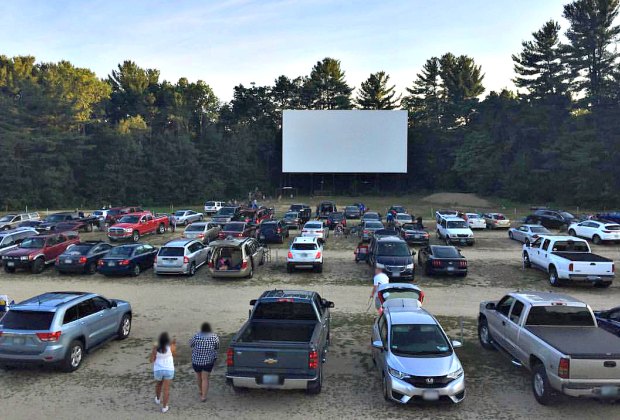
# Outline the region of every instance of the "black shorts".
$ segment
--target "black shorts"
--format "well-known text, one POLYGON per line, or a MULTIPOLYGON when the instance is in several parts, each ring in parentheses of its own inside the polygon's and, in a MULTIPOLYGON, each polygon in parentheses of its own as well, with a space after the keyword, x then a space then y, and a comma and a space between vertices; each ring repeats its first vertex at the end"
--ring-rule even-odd
POLYGON ((210 364, 204 365, 200 365, 192 364, 192 366, 194 370, 196 373, 205 372, 211 373, 214 366, 214 362, 210 364))

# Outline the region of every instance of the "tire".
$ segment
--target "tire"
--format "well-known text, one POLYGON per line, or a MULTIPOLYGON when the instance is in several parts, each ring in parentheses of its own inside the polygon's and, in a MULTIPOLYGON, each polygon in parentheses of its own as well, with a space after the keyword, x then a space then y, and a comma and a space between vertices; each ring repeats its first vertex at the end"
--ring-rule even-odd
POLYGON ((481 345, 484 349, 491 350, 496 350, 492 343, 493 339, 489 329, 487 319, 482 319, 478 325, 478 335, 479 341, 481 345))
POLYGON ((532 374, 532 390, 537 401, 539 403, 542 405, 550 405, 553 401, 553 396, 552 389, 549 382, 544 365, 539 363, 534 366, 532 374))
POLYGON ((323 271, 323 265, 322 263, 320 264, 316 266, 315 265, 314 271, 317 273, 322 273, 323 271))
POLYGON ((16 270, 15 267, 9 267, 5 265, 4 266, 4 271, 7 273, 15 273, 16 270))
POLYGON ((93 225, 92 223, 88 223, 86 226, 86 232, 92 232, 94 228, 93 229, 93 225))
POLYGON ((592 239, 593 243, 597 245, 598 245, 602 244, 602 240, 601 240, 600 236, 596 235, 594 235, 592 239))
POLYGON ((130 314, 126 314, 122 317, 117 334, 117 338, 118 340, 122 340, 127 339, 131 331, 131 324, 132 320, 130 314))
POLYGON ((84 354, 84 350, 83 343, 78 340, 73 340, 70 344, 68 348, 64 359, 61 367, 64 372, 72 372, 76 370, 80 367, 83 360, 84 354))
POLYGON ((292 273, 293 271, 293 266, 289 264, 287 264, 287 273, 292 273))
POLYGON ((36 259, 35 260, 31 266, 31 270, 32 274, 40 274, 43 270, 45 266, 45 262, 43 258, 40 257, 36 259))
POLYGON ((196 265, 195 263, 191 263, 191 264, 188 271, 187 276, 190 277, 194 276, 196 272, 196 265))
POLYGON ((526 268, 531 268, 532 266, 531 261, 527 252, 524 252, 523 255, 523 266, 526 268))
POLYGON ((250 271, 247 277, 247 279, 251 279, 253 278, 253 274, 254 268, 253 270, 253 265, 251 265, 250 271))
POLYGON ((160 234, 164 234, 166 229, 165 230, 165 226, 162 222, 158 227, 158 229, 157 233, 160 234))
POLYGON ((552 266, 549 270, 549 283, 554 287, 558 287, 561 285, 558 276, 557 270, 553 267, 552 266))
POLYGON ((204 216, 202 215, 199 216, 199 221, 203 222, 202 221, 204 220, 204 216))
POLYGON ((387 382, 387 378, 384 373, 382 380, 382 391, 385 401, 392 402, 391 398, 390 397, 387 382))
POLYGON ((576 238, 576 233, 574 229, 570 229, 568 232, 568 234, 571 236, 575 236, 576 238))
POLYGON ((132 241, 134 242, 138 242, 140 238, 140 233, 137 231, 133 231, 132 236, 132 241))
POLYGON ((132 274, 131 272, 132 277, 137 277, 140 275, 141 271, 140 265, 139 264, 135 264, 132 270, 132 274))
POLYGON ((85 268, 85 273, 91 275, 95 274, 96 272, 96 264, 95 262, 91 262, 87 264, 85 268))
POLYGON ((611 282, 598 282, 594 284, 594 287, 599 288, 608 288, 613 283, 611 282))
POLYGON ((318 373, 318 378, 314 381, 308 383, 306 392, 310 395, 317 395, 321 393, 322 389, 322 362, 321 364, 318 373))
POLYGON ((508 235, 509 239, 514 240, 513 234, 510 230, 508 233, 508 235))

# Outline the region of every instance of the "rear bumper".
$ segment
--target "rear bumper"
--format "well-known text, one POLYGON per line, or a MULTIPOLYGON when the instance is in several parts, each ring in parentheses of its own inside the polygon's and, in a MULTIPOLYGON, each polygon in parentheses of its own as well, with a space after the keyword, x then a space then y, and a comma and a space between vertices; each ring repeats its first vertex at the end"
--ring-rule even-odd
POLYGON ((318 377, 308 378, 282 378, 280 374, 280 384, 269 384, 269 385, 261 383, 259 377, 248 377, 242 376, 226 375, 226 380, 228 384, 236 387, 256 389, 271 389, 294 390, 307 389, 309 382, 315 381, 318 377))
POLYGON ((309 269, 321 266, 323 264, 322 261, 309 261, 305 262, 295 261, 287 261, 287 266, 291 267, 295 269, 300 268, 307 268, 309 269))
POLYGON ((51 346, 47 346, 42 353, 34 354, 28 354, 8 352, 1 348, 0 349, 0 363, 9 364, 20 364, 31 363, 35 364, 42 363, 52 363, 61 361, 64 359, 66 348, 61 344, 51 346))
POLYGON ((585 380, 581 381, 577 380, 571 380, 561 379, 556 376, 550 376, 549 380, 550 380, 552 387, 566 395, 573 397, 583 398, 616 399, 620 398, 620 380, 604 380, 594 381, 585 380))
POLYGON ((398 403, 405 404, 413 400, 435 400, 448 399, 454 403, 459 403, 465 398, 465 380, 463 376, 451 382, 442 388, 418 388, 406 382, 388 375, 387 376, 389 395, 390 399, 398 403))
POLYGON ((472 245, 475 243, 475 239, 473 238, 448 238, 448 241, 452 244, 463 244, 472 245))
POLYGON ((85 264, 74 264, 70 265, 58 264, 55 267, 57 271, 69 273, 80 273, 84 272, 85 268, 85 264))
POLYGON ((211 277, 218 278, 241 278, 249 276, 250 269, 249 268, 245 270, 216 270, 210 269, 209 272, 211 277))
POLYGON ((612 282, 616 276, 612 275, 585 275, 569 274, 568 278, 572 281, 579 282, 612 282))
POLYGON ((467 274, 467 269, 458 268, 454 268, 454 270, 448 271, 448 269, 446 268, 439 268, 431 267, 430 271, 432 274, 453 275, 463 275, 467 274))
POLYGON ((189 271, 189 264, 184 264, 181 266, 167 266, 159 264, 154 264, 154 272, 157 274, 187 274, 189 271))
POLYGON ((104 265, 105 266, 99 266, 98 268, 98 272, 102 274, 107 276, 122 275, 127 275, 131 273, 131 268, 130 270, 131 265, 126 266, 108 267, 104 265))
POLYGON ((428 245, 429 243, 429 238, 421 238, 407 237, 402 238, 409 244, 428 245))

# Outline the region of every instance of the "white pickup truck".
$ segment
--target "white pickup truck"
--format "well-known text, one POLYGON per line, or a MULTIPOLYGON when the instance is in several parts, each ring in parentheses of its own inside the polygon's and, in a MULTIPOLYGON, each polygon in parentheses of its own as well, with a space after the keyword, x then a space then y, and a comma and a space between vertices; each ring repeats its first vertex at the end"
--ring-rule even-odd
POLYGON ((555 287, 560 286, 566 282, 588 282, 597 287, 610 287, 615 275, 614 262, 611 260, 592 253, 587 241, 569 236, 540 236, 531 244, 527 243, 523 245, 522 259, 524 267, 528 268, 533 267, 539 268, 548 273, 550 284, 555 287))
POLYGON ((475 241, 473 232, 466 221, 459 217, 446 216, 442 216, 437 224, 437 238, 445 241, 446 245, 460 244, 465 245, 466 244, 470 246, 474 245, 475 241))
POLYGON ((485 301, 480 304, 478 324, 478 332, 480 343, 484 348, 501 350, 511 358, 514 365, 525 367, 532 373, 532 390, 537 401, 544 405, 551 403, 556 392, 575 397, 620 400, 620 338, 599 327, 590 307, 583 302, 562 294, 546 292, 515 292, 507 295, 498 301, 485 301))

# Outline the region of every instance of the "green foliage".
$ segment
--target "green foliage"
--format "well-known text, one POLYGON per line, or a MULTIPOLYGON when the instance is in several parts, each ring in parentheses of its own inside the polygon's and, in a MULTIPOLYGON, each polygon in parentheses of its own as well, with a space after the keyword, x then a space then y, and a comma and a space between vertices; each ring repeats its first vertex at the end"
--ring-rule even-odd
POLYGON ((332 58, 325 58, 313 67, 309 77, 305 82, 303 90, 304 103, 308 109, 351 109, 352 106, 350 97, 353 90, 345 81, 345 72, 341 69, 341 65, 340 61, 332 58))
POLYGON ((361 87, 356 100, 358 107, 362 109, 373 110, 391 110, 397 108, 401 97, 400 95, 396 96, 395 85, 388 86, 390 76, 383 71, 371 74, 367 80, 361 83, 361 87))

